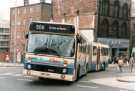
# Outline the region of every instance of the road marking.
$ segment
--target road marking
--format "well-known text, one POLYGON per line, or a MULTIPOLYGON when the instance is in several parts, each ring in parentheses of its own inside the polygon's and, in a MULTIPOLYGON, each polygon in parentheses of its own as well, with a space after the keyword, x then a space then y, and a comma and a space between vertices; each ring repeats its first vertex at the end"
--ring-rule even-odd
POLYGON ((78 81, 84 83, 89 83, 93 81, 88 80, 90 81, 78 81))
POLYGON ((14 73, 3 73, 1 74, 0 75, 4 76, 2 75, 12 75, 14 73))
POLYGON ((78 83, 77 87, 86 88, 92 88, 95 89, 100 87, 94 86, 92 86, 80 85, 78 83))
POLYGON ((21 74, 16 74, 13 76, 24 76, 21 74))
POLYGON ((16 79, 19 81, 34 81, 31 79, 16 79))
POLYGON ((121 91, 129 91, 127 90, 118 90, 121 91))
POLYGON ((14 77, 20 76, 24 76, 22 74, 12 73, 2 73, 4 74, 0 74, 0 76, 16 76, 14 77))
POLYGON ((0 77, 0 79, 5 79, 9 77, 7 77, 0 77))

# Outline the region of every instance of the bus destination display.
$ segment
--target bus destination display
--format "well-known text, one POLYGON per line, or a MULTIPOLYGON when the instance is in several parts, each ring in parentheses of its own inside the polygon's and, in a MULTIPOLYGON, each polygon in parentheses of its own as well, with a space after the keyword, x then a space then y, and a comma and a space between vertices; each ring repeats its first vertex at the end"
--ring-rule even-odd
POLYGON ((31 31, 42 32, 48 32, 57 33, 61 33, 74 34, 75 33, 75 29, 73 25, 68 25, 60 24, 56 24, 42 23, 36 22, 32 22, 30 25, 30 29, 31 31))

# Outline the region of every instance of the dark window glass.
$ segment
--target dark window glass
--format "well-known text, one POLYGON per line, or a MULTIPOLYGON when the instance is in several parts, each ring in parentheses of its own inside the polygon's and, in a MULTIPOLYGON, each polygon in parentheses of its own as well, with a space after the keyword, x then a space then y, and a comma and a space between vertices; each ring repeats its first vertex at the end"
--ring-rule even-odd
POLYGON ((108 37, 109 25, 109 23, 107 19, 105 19, 101 22, 100 27, 100 29, 98 33, 98 36, 103 37, 108 37))
POLYGON ((100 9, 100 14, 104 16, 108 16, 109 14, 109 0, 101 0, 98 2, 100 2, 99 6, 100 5, 99 11, 100 9))
POLYGON ((128 19, 128 5, 129 4, 125 3, 122 8, 122 16, 124 19, 128 19))
POLYGON ((126 22, 125 24, 124 22, 121 26, 119 34, 121 38, 129 38, 129 32, 127 26, 126 22))
POLYGON ((109 37, 113 38, 117 38, 118 36, 119 27, 119 23, 116 21, 114 21, 109 32, 109 37))
POLYGON ((114 4, 113 13, 114 18, 115 17, 119 17, 119 11, 120 9, 119 0, 115 0, 114 4))

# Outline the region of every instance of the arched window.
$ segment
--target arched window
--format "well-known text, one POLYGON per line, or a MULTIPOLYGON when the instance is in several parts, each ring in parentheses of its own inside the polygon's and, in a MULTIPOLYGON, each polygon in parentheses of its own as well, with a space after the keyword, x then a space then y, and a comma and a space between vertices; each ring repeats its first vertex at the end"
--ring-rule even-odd
POLYGON ((126 19, 128 19, 128 5, 129 4, 125 3, 122 8, 122 17, 126 19))
POLYGON ((129 36, 129 32, 127 28, 127 24, 125 23, 123 23, 120 28, 119 34, 121 38, 128 38, 129 36))
POLYGON ((109 15, 109 0, 101 0, 99 1, 100 5, 99 3, 100 6, 99 10, 101 11, 99 11, 101 15, 105 16, 109 15))
POLYGON ((115 20, 112 24, 111 30, 109 32, 109 37, 116 38, 120 37, 118 36, 119 30, 119 23, 116 21, 115 20))
POLYGON ((98 36, 103 37, 108 37, 109 25, 109 21, 106 19, 105 19, 101 22, 100 27, 100 31, 98 31, 98 36))
POLYGON ((119 17, 119 15, 120 5, 119 0, 115 0, 114 2, 113 15, 115 17, 119 17))

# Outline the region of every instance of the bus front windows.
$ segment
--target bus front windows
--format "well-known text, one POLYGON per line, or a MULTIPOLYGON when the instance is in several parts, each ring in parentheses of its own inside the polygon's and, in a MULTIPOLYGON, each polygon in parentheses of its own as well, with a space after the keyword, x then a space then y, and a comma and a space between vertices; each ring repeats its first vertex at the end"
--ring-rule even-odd
POLYGON ((54 55, 68 57, 72 57, 74 53, 74 45, 75 45, 74 41, 74 37, 72 36, 67 36, 57 35, 41 34, 30 34, 29 37, 28 45, 28 49, 27 51, 31 53, 39 54, 43 54, 54 55))

